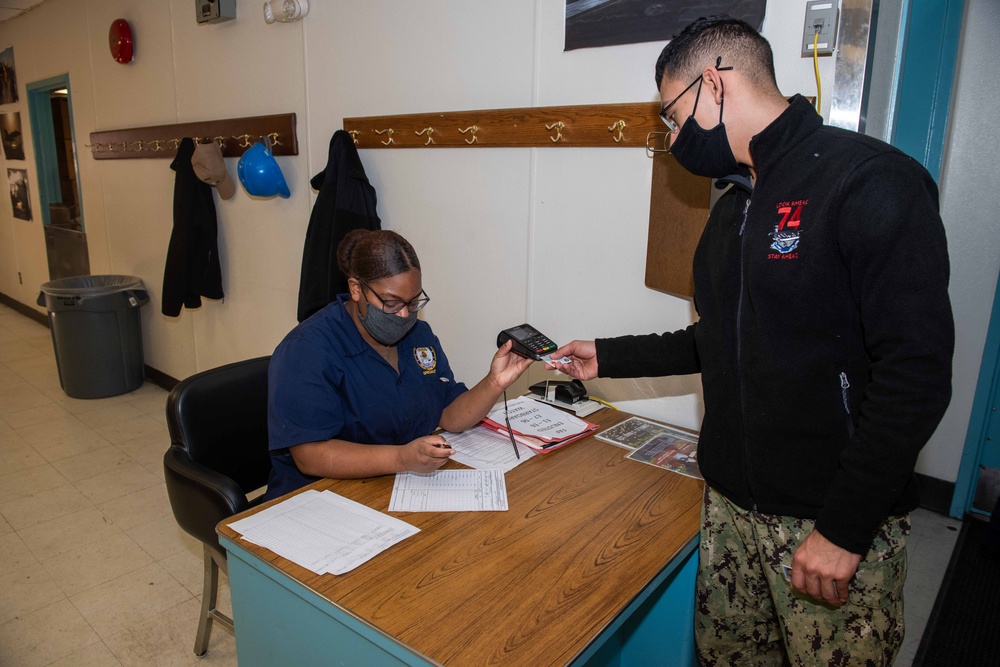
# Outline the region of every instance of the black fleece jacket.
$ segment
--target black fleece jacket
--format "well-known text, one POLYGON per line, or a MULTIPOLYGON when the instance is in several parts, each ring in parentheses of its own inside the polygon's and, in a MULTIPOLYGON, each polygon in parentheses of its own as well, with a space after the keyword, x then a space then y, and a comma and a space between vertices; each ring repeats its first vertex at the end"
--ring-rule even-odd
POLYGON ((753 188, 746 176, 724 179, 732 185, 713 209, 694 257, 695 301, 700 321, 676 333, 597 340, 599 374, 610 378, 702 373, 705 413, 699 443, 699 465, 707 482, 744 509, 817 520, 817 531, 840 547, 864 555, 878 527, 887 517, 911 511, 919 501, 914 469, 919 451, 933 433, 950 400, 954 329, 948 293, 949 263, 935 182, 919 163, 889 145, 860 134, 826 126, 807 100, 796 96, 786 111, 749 143, 758 176, 753 188))

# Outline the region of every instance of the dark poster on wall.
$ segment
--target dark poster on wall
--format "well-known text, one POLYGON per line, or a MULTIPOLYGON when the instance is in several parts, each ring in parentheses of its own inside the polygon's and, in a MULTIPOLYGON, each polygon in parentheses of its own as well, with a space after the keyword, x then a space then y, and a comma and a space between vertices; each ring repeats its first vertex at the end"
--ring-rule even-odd
POLYGON ((28 221, 32 220, 29 195, 28 190, 27 171, 20 169, 7 169, 10 194, 14 217, 28 221))
POLYGON ((565 29, 565 50, 654 41, 668 41, 699 17, 726 14, 741 19, 760 30, 764 19, 766 0, 566 0, 565 29))
POLYGON ((14 57, 13 46, 0 50, 0 104, 4 104, 13 103, 18 101, 18 92, 16 76, 14 65, 14 57))
POLYGON ((5 157, 9 160, 25 160, 25 155, 23 149, 23 138, 19 111, 11 113, 0 113, 0 137, 2 137, 2 144, 5 157))

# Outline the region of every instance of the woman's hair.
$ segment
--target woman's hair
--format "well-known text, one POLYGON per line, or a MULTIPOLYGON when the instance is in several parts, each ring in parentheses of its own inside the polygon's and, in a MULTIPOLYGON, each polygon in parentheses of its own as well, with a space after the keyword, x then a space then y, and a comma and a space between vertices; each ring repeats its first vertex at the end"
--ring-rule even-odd
POLYGON ((412 269, 420 270, 420 264, 415 251, 410 243, 399 234, 388 230, 376 230, 372 231, 360 229, 349 232, 340 243, 337 250, 337 260, 340 271, 348 278, 355 278, 369 282, 404 273, 412 269))

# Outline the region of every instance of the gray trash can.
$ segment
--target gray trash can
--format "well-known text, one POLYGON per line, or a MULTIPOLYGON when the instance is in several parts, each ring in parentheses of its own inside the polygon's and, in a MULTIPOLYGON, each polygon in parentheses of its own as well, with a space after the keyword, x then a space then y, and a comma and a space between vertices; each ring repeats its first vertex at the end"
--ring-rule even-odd
POLYGON ((88 399, 119 395, 140 388, 144 379, 144 365, 139 308, 149 301, 148 294, 139 278, 125 275, 94 275, 66 278, 43 283, 37 301, 38 305, 47 307, 50 326, 61 386, 69 397, 88 399))

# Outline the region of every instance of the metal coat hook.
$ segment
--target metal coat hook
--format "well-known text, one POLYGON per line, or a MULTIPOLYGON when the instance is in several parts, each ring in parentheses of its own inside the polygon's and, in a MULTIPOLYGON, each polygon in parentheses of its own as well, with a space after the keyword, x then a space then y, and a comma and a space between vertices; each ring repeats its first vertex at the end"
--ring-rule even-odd
POLYGON ((85 147, 95 149, 97 149, 92 152, 99 152, 97 153, 103 152, 103 144, 95 144, 91 145, 89 144, 85 144, 85 147))
POLYGON ((221 151, 225 152, 225 141, 226 141, 224 136, 217 136, 212 139, 217 143, 221 151))
POLYGON ((153 146, 150 150, 154 152, 157 152, 163 149, 161 147, 162 140, 156 139, 148 143, 153 146))
POLYGON ((282 145, 278 139, 279 133, 275 132, 271 132, 267 136, 270 141, 271 145, 277 146, 278 145, 282 145))
POLYGON ((626 122, 622 119, 620 119, 613 124, 614 125, 608 127, 609 132, 618 132, 617 136, 612 137, 615 142, 618 143, 623 139, 623 132, 626 126, 626 122))
POLYGON ((237 144, 241 147, 246 148, 251 146, 252 144, 250 140, 251 138, 249 134, 245 134, 241 135, 235 135, 231 138, 236 139, 243 139, 242 143, 237 144))
POLYGON ((474 125, 464 129, 457 130, 463 135, 470 132, 472 133, 472 139, 466 139, 466 144, 474 144, 477 140, 477 134, 479 130, 478 125, 474 125))
POLYGON ((351 135, 353 141, 356 146, 359 145, 358 136, 361 132, 357 130, 352 130, 347 132, 351 135))
POLYGON ((645 148, 647 157, 654 158, 656 153, 669 153, 669 146, 668 142, 670 133, 666 132, 648 132, 646 139, 646 144, 645 148), (655 138, 655 137, 663 136, 662 148, 657 148, 655 138))
POLYGON ((426 134, 427 140, 424 145, 429 145, 434 143, 433 137, 434 129, 433 127, 427 127, 420 131, 415 131, 415 134, 419 136, 426 134))
POLYGON ((137 146, 138 147, 133 150, 140 152, 143 150, 144 142, 141 140, 137 140, 135 141, 130 143, 129 145, 136 144, 137 146))
POLYGON ((393 136, 394 130, 391 128, 383 130, 375 130, 376 135, 388 134, 388 140, 381 142, 384 145, 389 145, 394 143, 393 136))
POLYGON ((546 123, 545 128, 548 130, 556 129, 556 136, 550 138, 551 142, 556 142, 562 139, 561 131, 565 129, 565 125, 562 121, 558 121, 550 125, 546 123))
POLYGON ((178 149, 180 141, 180 139, 176 138, 174 138, 167 141, 168 144, 172 142, 174 143, 173 149, 176 150, 178 149))

